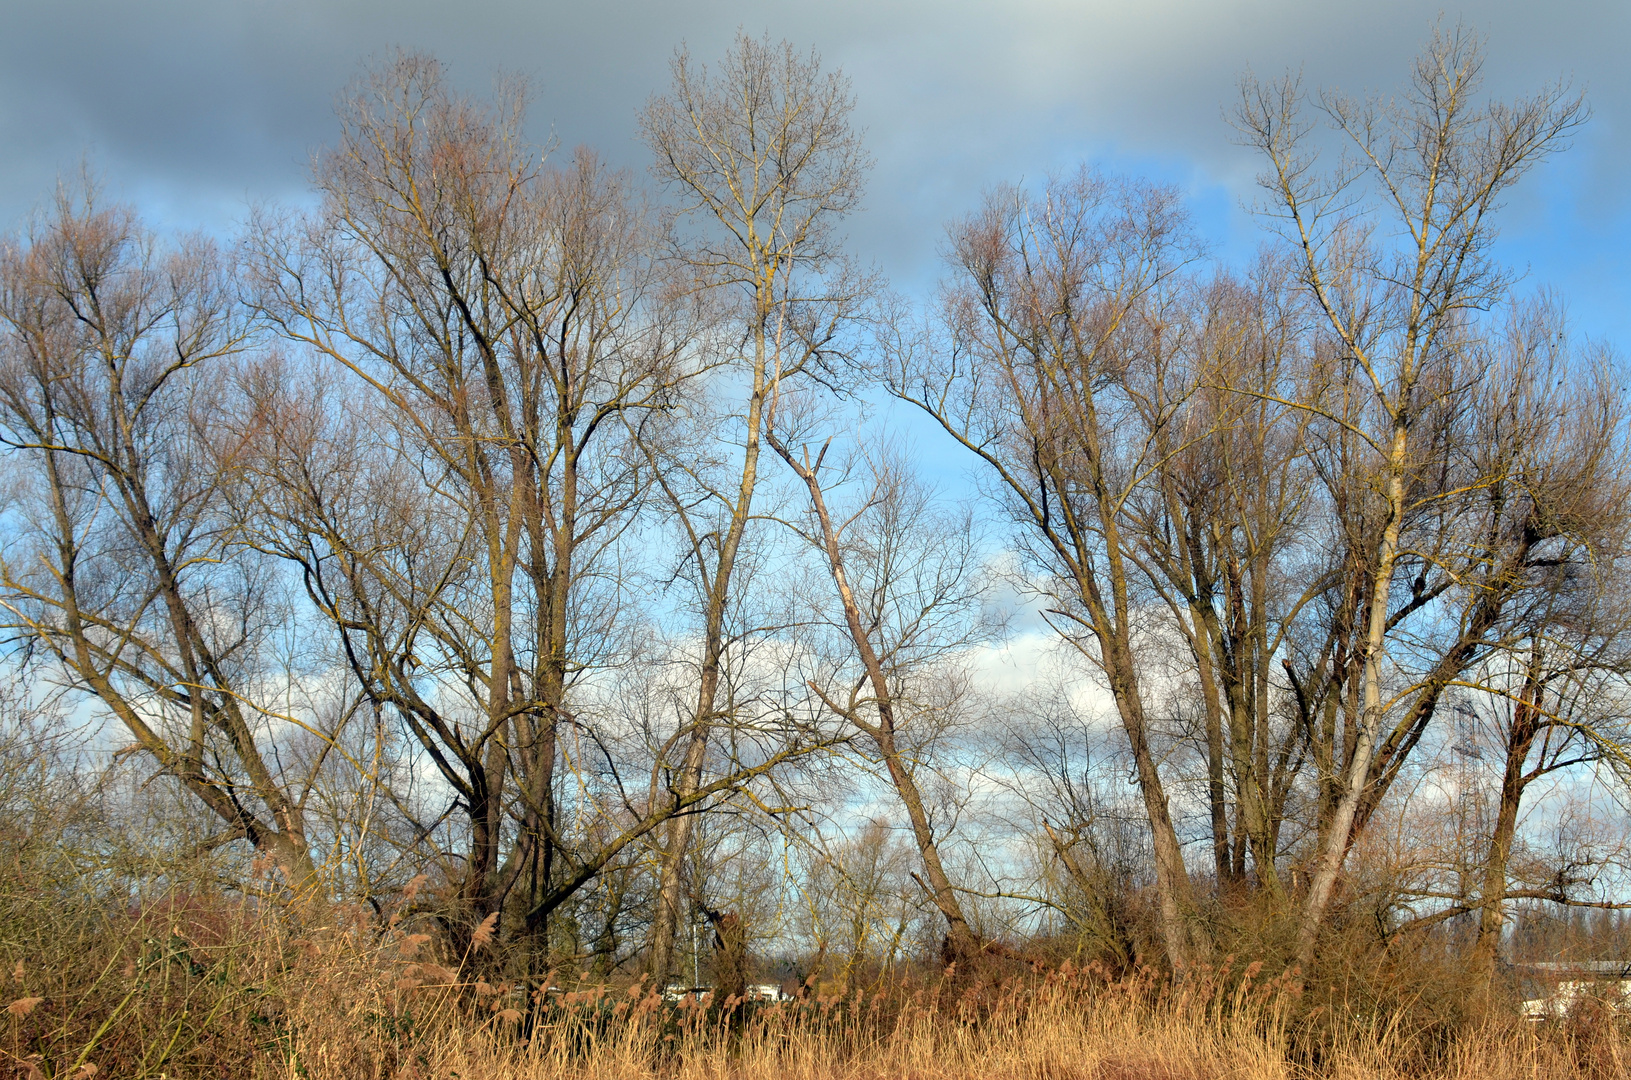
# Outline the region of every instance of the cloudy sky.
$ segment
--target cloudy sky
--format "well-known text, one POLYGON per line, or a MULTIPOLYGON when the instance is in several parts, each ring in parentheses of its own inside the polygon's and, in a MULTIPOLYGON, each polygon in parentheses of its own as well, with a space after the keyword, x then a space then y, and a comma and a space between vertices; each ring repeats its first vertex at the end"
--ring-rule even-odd
POLYGON ((1630 340, 1631 203, 1620 180, 1631 163, 1631 67, 1623 63, 1631 10, 1622 0, 1424 4, 1393 0, 1296 3, 1291 0, 1011 0, 1002 4, 930 0, 843 0, 835 2, 472 0, 0 0, 0 227, 15 228, 61 174, 88 158, 113 194, 136 202, 158 223, 225 231, 256 200, 300 200, 311 150, 333 137, 333 97, 365 59, 402 47, 436 53, 465 87, 480 92, 500 70, 526 74, 536 86, 535 131, 566 146, 590 142, 615 163, 644 168, 634 117, 646 98, 666 85, 668 57, 683 41, 699 59, 718 56, 737 27, 811 46, 852 77, 875 168, 866 212, 851 229, 856 247, 907 289, 931 280, 941 226, 994 182, 1038 176, 1085 159, 1178 182, 1220 253, 1245 254, 1255 242, 1255 225, 1240 206, 1251 194, 1254 161, 1233 143, 1222 113, 1241 72, 1303 71, 1306 81, 1357 91, 1396 88, 1439 13, 1488 35, 1487 83, 1493 93, 1510 97, 1563 77, 1587 92, 1595 117, 1573 150, 1528 183, 1505 217, 1504 250, 1535 282, 1565 295, 1580 327, 1621 344, 1630 340))

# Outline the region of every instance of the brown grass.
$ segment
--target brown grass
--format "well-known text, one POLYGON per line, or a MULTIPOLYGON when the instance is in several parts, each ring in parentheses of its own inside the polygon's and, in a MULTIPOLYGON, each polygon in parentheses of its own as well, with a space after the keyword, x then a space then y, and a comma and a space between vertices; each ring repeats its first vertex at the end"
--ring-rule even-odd
POLYGON ((1031 968, 988 980, 955 977, 847 999, 810 997, 731 1015, 716 1008, 665 1005, 641 985, 588 985, 555 995, 505 982, 496 957, 441 954, 432 935, 356 912, 338 926, 302 935, 247 899, 205 901, 181 892, 112 911, 29 901, 12 893, 1 929, 0 972, 8 972, 7 1001, 21 1004, 0 1018, 0 1075, 48 1078, 77 1076, 160 1077, 523 1080, 564 1077, 586 1080, 773 1078, 1048 1080, 1186 1080, 1298 1078, 1605 1078, 1626 1076, 1619 1020, 1601 1011, 1584 1013, 1564 1027, 1489 1022, 1446 1040, 1441 1031, 1411 1033, 1407 1016, 1344 1025, 1316 1016, 1282 979, 1262 979, 1257 966, 1202 971, 1174 988, 1146 974, 1114 980, 1095 968, 1031 968))
POLYGON ((664 1004, 641 983, 509 978, 492 924, 475 928, 466 953, 450 952, 430 919, 381 919, 371 908, 336 912, 325 929, 302 932, 282 914, 269 868, 261 868, 266 890, 221 890, 176 866, 145 866, 118 873, 67 859, 55 836, 0 845, 0 1078, 104 1077, 317 1080, 541 1080, 545 1078, 714 1080, 938 1078, 964 1080, 1215 1080, 1437 1078, 1627 1078, 1623 1021, 1603 1009, 1584 1008, 1566 1024, 1526 1025, 1509 1017, 1472 1022, 1449 1008, 1445 966, 1359 954, 1331 967, 1345 973, 1296 995, 1273 966, 1224 964, 1173 984, 1145 972, 1115 977, 1103 969, 1004 961, 1005 970, 937 975, 856 997, 818 997, 737 1011, 664 1004), (569 992, 543 993, 555 980, 569 992))

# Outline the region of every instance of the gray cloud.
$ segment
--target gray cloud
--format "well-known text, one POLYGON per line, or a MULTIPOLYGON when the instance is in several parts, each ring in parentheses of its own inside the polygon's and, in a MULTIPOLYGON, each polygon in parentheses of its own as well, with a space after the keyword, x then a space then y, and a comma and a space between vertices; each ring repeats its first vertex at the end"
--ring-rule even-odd
MULTIPOLYGON (((456 4, 409 0, 179 0, 142 4, 105 0, 42 4, 3 0, 0 64, 0 221, 14 223, 87 153, 113 193, 134 200, 163 223, 220 228, 240 215, 247 200, 300 198, 309 153, 332 136, 332 99, 364 58, 404 46, 438 54, 461 83, 478 91, 498 68, 529 75, 537 87, 537 134, 597 145, 614 163, 641 166, 633 118, 644 99, 666 85, 668 57, 683 40, 700 59, 718 54, 738 26, 812 45, 852 76, 877 167, 857 245, 898 277, 913 278, 929 267, 941 221, 969 205, 983 186, 1093 158, 1158 173, 1190 186, 1218 229, 1249 232, 1231 206, 1249 193, 1253 162, 1231 143, 1221 112, 1242 70, 1271 74, 1301 67, 1309 80, 1356 89, 1394 87, 1431 27, 1437 8, 1401 0, 1335 5, 1279 0, 958 3, 888 0, 793 4, 471 0, 456 4)), ((1488 84, 1506 96, 1563 75, 1588 89, 1597 116, 1581 147, 1512 211, 1513 252, 1550 280, 1580 273, 1588 305, 1607 309, 1619 300, 1626 213, 1618 179, 1631 159, 1631 76, 1620 61, 1631 9, 1614 2, 1539 5, 1502 0, 1445 9, 1490 36, 1488 84)))

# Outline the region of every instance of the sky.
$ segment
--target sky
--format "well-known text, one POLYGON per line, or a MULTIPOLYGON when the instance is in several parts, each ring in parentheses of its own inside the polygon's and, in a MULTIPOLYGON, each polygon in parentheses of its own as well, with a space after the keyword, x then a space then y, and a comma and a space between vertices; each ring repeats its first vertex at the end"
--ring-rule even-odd
POLYGON ((645 99, 667 86, 669 58, 682 43, 700 60, 718 57, 738 28, 811 47, 853 79, 858 117, 876 164, 865 209, 849 228, 854 249, 908 293, 933 283, 944 222, 970 208, 995 183, 1039 178, 1085 161, 1178 184, 1219 256, 1244 259, 1260 240, 1248 204, 1257 163, 1232 138, 1223 114, 1242 73, 1301 72, 1306 82, 1359 92, 1397 89, 1436 20, 1464 23, 1488 37, 1486 82, 1493 95, 1512 98, 1561 77, 1586 92, 1595 116, 1571 150, 1525 183, 1505 213, 1502 252, 1536 286, 1557 290, 1582 331, 1620 346, 1631 339, 1631 202, 1619 180, 1631 163, 1631 69, 1621 57, 1631 26, 1631 5, 1611 0, 1426 4, 1389 0, 1316 4, 1289 0, 1008 0, 841 0, 837 2, 433 0, 0 0, 0 229, 16 229, 62 177, 88 161, 111 195, 134 202, 156 225, 226 233, 255 201, 302 201, 311 153, 334 138, 333 99, 366 60, 403 48, 436 54, 462 87, 482 93, 499 71, 525 75, 534 85, 533 133, 564 148, 590 143, 614 164, 644 169, 635 118, 645 99))
MULTIPOLYGON (((738 29, 812 48, 852 80, 859 126, 875 163, 863 209, 848 226, 853 250, 906 294, 925 295, 937 277, 945 222, 973 208, 991 185, 1039 179, 1085 162, 1178 184, 1217 257, 1245 261, 1264 237, 1251 211, 1258 161, 1235 141, 1225 116, 1243 74, 1300 73, 1305 83, 1360 94, 1396 91, 1437 22, 1466 25, 1487 38, 1485 80, 1491 96, 1510 99, 1562 79, 1586 94, 1594 115, 1571 149, 1525 180, 1503 214, 1499 253, 1525 275, 1525 287, 1552 289, 1567 305, 1577 331, 1631 349, 1631 196, 1619 181, 1631 168, 1631 68, 1621 58, 1631 34, 1631 5, 1621 0, 1484 0, 1446 5, 1387 0, 1311 3, 1292 0, 805 0, 706 0, 54 0, 0 0, 0 230, 20 228, 57 182, 88 163, 111 196, 135 203, 155 225, 228 234, 255 202, 306 202, 311 155, 336 137, 335 98, 364 65, 406 48, 435 54, 465 91, 484 94, 498 74, 524 75, 534 88, 530 134, 561 149, 589 143, 612 164, 643 172, 649 158, 636 133, 642 104, 666 88, 676 47, 705 62, 721 56, 738 29)), ((874 418, 908 443, 925 476, 953 499, 972 496, 967 463, 922 417, 884 403, 874 418)), ((995 662, 1027 668, 1040 657, 1010 641, 995 662)))
MULTIPOLYGON (((88 162, 109 195, 132 202, 157 226, 228 234, 253 202, 303 202, 312 153, 335 138, 334 98, 365 63, 401 48, 436 54, 463 88, 482 93, 500 71, 527 76, 535 90, 531 133, 566 149, 590 143, 614 165, 645 169, 636 118, 645 100, 667 87, 669 59, 681 44, 704 62, 722 55, 737 29, 809 46, 851 78, 874 167, 865 207, 849 228, 853 249, 909 294, 933 283, 944 222, 974 207, 985 188, 1093 163, 1178 184, 1218 256, 1245 260, 1262 237, 1249 210, 1258 162, 1234 141, 1224 116, 1242 75, 1300 72, 1306 83, 1360 93, 1396 90, 1439 19, 1487 34, 1486 86, 1495 97, 1512 98, 1561 78, 1586 93, 1594 115, 1571 149, 1526 181, 1504 214, 1500 254, 1567 304, 1579 329, 1624 351, 1631 342, 1631 195, 1620 179, 1631 171, 1631 4, 1621 0, 1485 0, 1423 4, 1404 0, 1006 0, 1000 4, 954 0, 706 0, 0 0, 0 231, 20 228, 57 182, 88 162)), ((1034 623, 978 659, 988 682, 1021 685, 1046 658, 1046 635, 1034 623)))

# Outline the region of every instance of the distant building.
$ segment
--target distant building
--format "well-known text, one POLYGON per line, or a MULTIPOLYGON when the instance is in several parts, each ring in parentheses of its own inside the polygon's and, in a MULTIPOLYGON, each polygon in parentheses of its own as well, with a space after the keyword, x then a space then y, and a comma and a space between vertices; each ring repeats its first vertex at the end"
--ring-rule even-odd
POLYGON ((1520 1012, 1527 1020, 1537 1021, 1565 1018, 1580 1001, 1596 998, 1616 1010, 1631 1009, 1631 961, 1581 961, 1532 963, 1512 965, 1521 989, 1527 996, 1521 1001, 1520 1012))
MULTIPOLYGON (((712 997, 715 990, 711 986, 699 986, 689 987, 678 984, 671 984, 665 988, 662 997, 666 1001, 678 1003, 688 998, 698 1002, 708 1002, 712 997)), ((791 1000, 793 995, 786 994, 778 984, 752 984, 745 988, 745 1000, 773 1002, 791 1000)))

